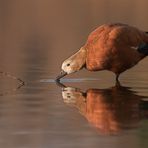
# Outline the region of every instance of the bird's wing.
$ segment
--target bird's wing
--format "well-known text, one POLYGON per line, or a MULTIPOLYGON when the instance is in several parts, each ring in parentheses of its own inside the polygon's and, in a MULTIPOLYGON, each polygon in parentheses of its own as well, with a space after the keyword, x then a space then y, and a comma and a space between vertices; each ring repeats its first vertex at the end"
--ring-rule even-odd
POLYGON ((117 28, 117 32, 120 32, 117 34, 117 38, 120 38, 120 41, 124 43, 123 44, 131 46, 136 47, 143 43, 148 43, 148 34, 143 31, 131 26, 124 26, 120 27, 118 30, 117 28))

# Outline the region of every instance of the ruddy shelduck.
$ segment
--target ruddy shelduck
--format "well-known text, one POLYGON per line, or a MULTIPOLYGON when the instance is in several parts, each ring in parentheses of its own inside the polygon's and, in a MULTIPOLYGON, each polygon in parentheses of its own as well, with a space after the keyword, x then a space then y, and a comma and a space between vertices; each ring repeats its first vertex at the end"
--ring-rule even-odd
POLYGON ((119 23, 115 23, 113 24, 105 24, 99 27, 90 34, 87 41, 85 45, 79 49, 76 53, 64 61, 62 65, 62 71, 58 77, 55 79, 58 81, 63 77, 68 74, 76 72, 80 70, 85 67, 87 70, 92 71, 108 70, 114 72, 116 76, 116 80, 118 81, 119 75, 123 72, 137 64, 138 62, 148 55, 148 36, 147 32, 142 31, 134 27, 124 24, 119 23))

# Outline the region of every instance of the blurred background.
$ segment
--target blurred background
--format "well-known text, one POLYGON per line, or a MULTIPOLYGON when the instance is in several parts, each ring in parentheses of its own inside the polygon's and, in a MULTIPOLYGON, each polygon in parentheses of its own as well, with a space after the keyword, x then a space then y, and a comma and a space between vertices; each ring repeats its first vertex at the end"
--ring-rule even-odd
MULTIPOLYGON (((44 148, 49 147, 57 148, 82 147, 89 148, 91 147, 96 148, 100 145, 103 148, 109 147, 114 148, 124 147, 131 148, 148 148, 147 140, 148 136, 147 117, 147 105, 145 108, 145 100, 147 103, 148 89, 147 85, 148 79, 148 71, 147 69, 148 59, 146 58, 136 66, 130 70, 124 73, 121 77, 121 83, 128 87, 125 89, 113 87, 115 82, 113 73, 106 71, 98 72, 94 73, 83 70, 67 77, 77 78, 90 77, 99 79, 98 81, 74 83, 67 83, 75 88, 80 87, 85 90, 89 89, 94 91, 88 93, 89 95, 90 105, 89 109, 100 114, 86 111, 88 103, 84 102, 84 99, 77 98, 77 109, 65 105, 62 99, 61 89, 53 83, 53 79, 57 76, 60 71, 61 63, 69 56, 78 50, 85 43, 90 32, 99 26, 105 23, 119 22, 128 24, 137 27, 142 30, 148 31, 148 0, 0 0, 0 71, 9 72, 10 74, 22 79, 25 83, 24 87, 19 86, 18 81, 9 77, 0 75, 0 147, 7 148, 44 148), (85 118, 95 124, 99 123, 100 130, 107 132, 107 135, 112 135, 111 129, 119 130, 125 132, 119 136, 100 136, 100 131, 88 123, 85 118), (110 116, 108 123, 103 127, 105 111, 110 116), (93 98, 94 93, 99 100, 97 104, 100 107, 93 108, 96 103, 93 98), (79 102, 83 102, 83 116, 78 112, 82 112, 79 102), (124 105, 128 109, 124 115, 124 105), (120 114, 120 108, 115 108, 119 106, 123 107, 120 114), (141 101, 144 105, 141 112, 141 101), (96 93, 93 88, 97 88, 96 93), (126 124, 130 121, 130 125, 126 124), (125 99, 122 104, 120 104, 125 99)), ((78 93, 76 88, 72 95, 78 93)))
POLYGON ((26 67, 24 63, 32 63, 37 66, 40 62, 40 68, 46 67, 48 70, 48 74, 52 75, 52 77, 55 77, 55 73, 59 72, 62 61, 69 56, 74 52, 80 48, 86 41, 89 33, 99 26, 105 23, 116 22, 126 23, 130 25, 136 26, 142 30, 148 31, 148 17, 147 8, 148 4, 147 0, 111 0, 113 1, 105 0, 20 0, 0 0, 0 71, 8 71, 20 77, 27 74, 25 70, 33 67, 28 67, 30 64, 26 67))

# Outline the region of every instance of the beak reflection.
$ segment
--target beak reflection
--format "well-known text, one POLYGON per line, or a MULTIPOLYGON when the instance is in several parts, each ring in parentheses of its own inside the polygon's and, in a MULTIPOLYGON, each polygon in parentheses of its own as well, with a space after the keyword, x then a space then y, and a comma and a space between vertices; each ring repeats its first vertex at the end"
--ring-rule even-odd
POLYGON ((125 87, 117 85, 115 86, 110 88, 104 89, 95 89, 91 88, 84 92, 80 90, 82 89, 70 87, 63 87, 62 90, 62 94, 64 103, 69 106, 77 108, 80 113, 85 117, 90 124, 94 126, 97 130, 103 134, 118 134, 124 130, 136 128, 141 119, 148 115, 148 108, 144 107, 148 105, 148 101, 141 100, 145 97, 138 95, 128 87, 125 87))
POLYGON ((61 78, 67 75, 68 74, 64 71, 61 71, 59 75, 56 77, 56 81, 60 81, 61 78))

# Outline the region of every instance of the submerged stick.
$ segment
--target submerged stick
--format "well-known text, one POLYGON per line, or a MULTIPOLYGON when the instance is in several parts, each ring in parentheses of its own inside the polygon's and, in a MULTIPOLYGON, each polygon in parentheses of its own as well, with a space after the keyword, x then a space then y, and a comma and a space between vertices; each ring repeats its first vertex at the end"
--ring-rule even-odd
POLYGON ((1 70, 0 74, 4 75, 5 76, 13 79, 19 81, 19 85, 20 84, 24 85, 25 83, 22 79, 18 78, 11 74, 7 72, 2 72, 1 70))

